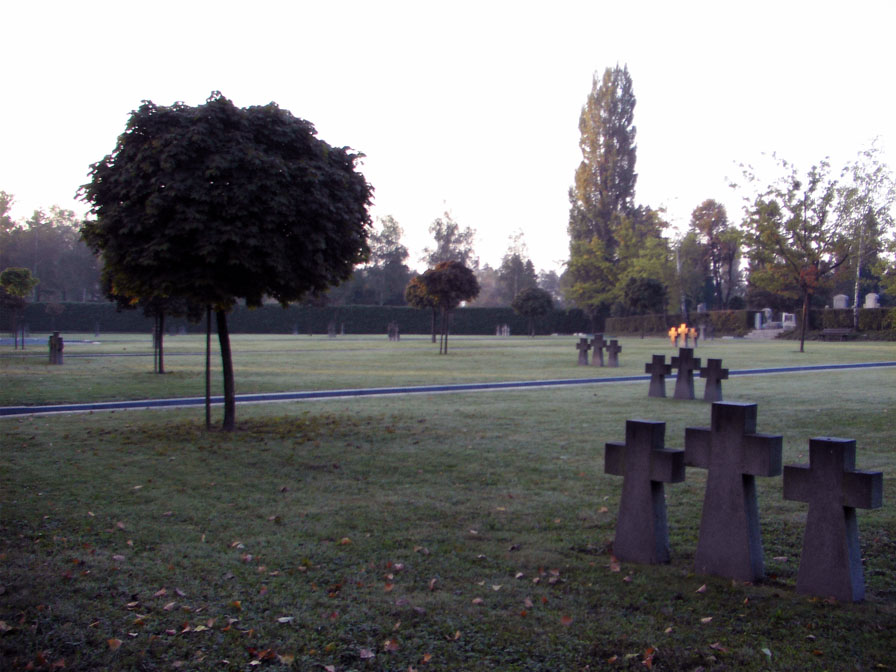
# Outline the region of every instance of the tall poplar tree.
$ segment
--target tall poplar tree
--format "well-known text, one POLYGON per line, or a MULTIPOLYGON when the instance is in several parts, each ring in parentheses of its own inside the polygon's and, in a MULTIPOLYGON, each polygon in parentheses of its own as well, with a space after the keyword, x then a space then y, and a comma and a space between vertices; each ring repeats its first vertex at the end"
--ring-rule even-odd
POLYGON ((635 172, 636 152, 636 128, 633 123, 636 100, 633 91, 631 76, 625 66, 607 69, 600 80, 594 75, 591 92, 581 112, 579 124, 582 160, 575 173, 575 183, 570 191, 571 209, 569 229, 571 241, 588 240, 594 236, 600 237, 611 253, 615 246, 614 231, 621 216, 631 216, 635 209, 634 195, 637 176, 635 172))

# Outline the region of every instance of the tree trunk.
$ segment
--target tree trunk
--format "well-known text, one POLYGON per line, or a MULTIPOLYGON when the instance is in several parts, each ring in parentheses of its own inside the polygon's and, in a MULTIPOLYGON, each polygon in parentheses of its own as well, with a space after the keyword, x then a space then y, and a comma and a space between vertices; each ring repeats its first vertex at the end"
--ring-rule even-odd
POLYGON ((164 341, 165 319, 164 311, 159 314, 158 319, 158 374, 165 374, 164 363, 164 341))
POLYGON ((431 311, 431 340, 433 344, 436 343, 436 310, 434 306, 431 311))
POLYGON ((226 317, 226 312, 222 310, 216 310, 216 319, 221 353, 224 390, 224 418, 221 430, 228 431, 233 431, 235 427, 235 402, 234 377, 228 327, 226 317))
POLYGON ((206 429, 210 431, 211 425, 211 395, 210 391, 211 383, 211 356, 210 352, 211 344, 211 306, 207 304, 206 311, 206 347, 205 370, 205 415, 206 429))
POLYGON ((804 353, 804 346, 806 331, 808 326, 809 312, 809 306, 810 294, 804 290, 803 295, 804 300, 803 305, 801 324, 800 343, 800 352, 804 353))
POLYGON ((856 270, 854 292, 853 323, 853 328, 858 330, 859 322, 860 281, 864 241, 864 222, 860 231, 859 246, 858 254, 856 264, 856 270))

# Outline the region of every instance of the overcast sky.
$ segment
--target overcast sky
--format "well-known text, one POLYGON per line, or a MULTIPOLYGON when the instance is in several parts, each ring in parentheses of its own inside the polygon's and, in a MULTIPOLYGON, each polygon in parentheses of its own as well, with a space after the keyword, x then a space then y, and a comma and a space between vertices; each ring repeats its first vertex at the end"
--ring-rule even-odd
POLYGON ((709 197, 729 205, 729 219, 740 220, 738 197, 727 185, 739 162, 758 162, 763 152, 776 152, 804 169, 828 155, 838 169, 877 139, 891 168, 896 164, 896 94, 894 88, 896 1, 747 2, 455 1, 195 1, 115 2, 14 0, 2 10, 0 134, 0 189, 16 196, 15 217, 25 220, 34 209, 57 205, 84 213, 85 207, 73 198, 92 164, 111 151, 130 114, 141 102, 201 104, 216 89, 242 107, 272 101, 315 124, 323 141, 364 152, 363 171, 377 192, 373 216, 393 215, 403 228, 413 267, 430 241, 428 225, 447 210, 460 225, 475 228, 480 261, 498 266, 513 234, 521 230, 536 268, 557 268, 568 256, 568 190, 580 159, 578 119, 595 75, 619 63, 629 67, 636 98, 638 204, 667 208, 671 222, 685 227, 694 208, 709 197))

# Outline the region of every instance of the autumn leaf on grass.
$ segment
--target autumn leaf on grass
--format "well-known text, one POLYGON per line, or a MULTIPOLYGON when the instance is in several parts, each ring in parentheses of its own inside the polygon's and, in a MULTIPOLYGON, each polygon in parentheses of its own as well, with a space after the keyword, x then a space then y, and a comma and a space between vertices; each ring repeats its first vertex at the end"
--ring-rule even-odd
POLYGON ((481 598, 477 597, 472 600, 472 604, 476 605, 480 605, 484 604, 484 600, 481 598))
POLYGON ((114 651, 119 649, 123 643, 121 639, 112 638, 107 640, 107 644, 110 650, 114 651))
POLYGON ((621 565, 619 560, 615 556, 611 556, 609 567, 611 572, 621 572, 621 565))
POLYGON ((396 652, 399 648, 399 644, 396 638, 391 638, 383 642, 383 647, 385 651, 392 652, 396 652))
POLYGON ((573 618, 571 616, 567 615, 563 615, 561 618, 561 623, 565 626, 569 626, 573 622, 573 618))
POLYGON ((371 650, 366 648, 361 648, 359 652, 359 657, 363 660, 370 660, 375 657, 375 653, 371 650))
POLYGON ((643 660, 642 659, 642 664, 648 668, 648 669, 652 669, 654 658, 657 652, 655 648, 649 647, 645 652, 645 656, 643 660))
POLYGON ((709 616, 711 617, 705 617, 700 619, 701 624, 706 624, 710 623, 713 619, 713 617, 709 616))
POLYGON ((707 590, 707 586, 708 585, 704 584, 695 591, 697 593, 705 593, 707 590))

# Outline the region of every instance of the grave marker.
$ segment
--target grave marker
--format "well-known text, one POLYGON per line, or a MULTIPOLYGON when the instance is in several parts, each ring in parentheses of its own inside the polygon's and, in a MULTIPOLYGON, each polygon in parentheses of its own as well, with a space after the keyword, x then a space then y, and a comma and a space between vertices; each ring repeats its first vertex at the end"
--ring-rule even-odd
POLYGON ((608 354, 607 367, 619 367, 618 355, 622 350, 622 346, 619 345, 618 340, 612 339, 606 347, 608 354))
POLYGON ((588 342, 588 338, 580 338, 579 342, 577 343, 576 347, 579 352, 578 357, 578 366, 588 366, 588 350, 592 347, 588 342))
POLYGON ((701 362, 700 358, 693 358, 693 349, 689 348, 679 348, 679 355, 671 358, 671 367, 677 369, 675 389, 673 397, 677 399, 695 399, 693 377, 695 369, 699 369, 701 362))
POLYGON ((595 335, 591 343, 593 348, 592 363, 593 366, 598 366, 603 367, 604 365, 603 349, 608 347, 602 333, 595 335))
POLYGON ((821 437, 810 439, 810 463, 806 465, 789 465, 784 467, 783 489, 784 499, 807 502, 809 507, 796 586, 798 592, 825 597, 831 596, 843 602, 856 602, 864 599, 864 582, 855 508, 873 509, 882 506, 883 473, 855 470, 855 440, 849 439, 821 437))
POLYGON ((52 335, 48 337, 49 357, 49 363, 55 365, 63 365, 63 360, 64 340, 59 331, 54 331, 52 335))
POLYGON ((688 337, 689 331, 687 325, 683 322, 678 329, 678 333, 680 337, 683 337, 683 347, 688 347, 689 345, 688 337))
POLYGON ((711 358, 707 360, 707 366, 699 368, 699 376, 706 379, 706 383, 704 395, 704 401, 715 402, 723 400, 722 391, 722 380, 728 379, 729 369, 721 367, 722 360, 711 358))
POLYGON ((620 560, 652 564, 669 562, 670 558, 664 488, 663 483, 676 483, 685 481, 684 451, 664 448, 665 423, 641 420, 627 420, 626 425, 626 440, 624 444, 616 443, 605 443, 605 473, 623 476, 623 485, 612 553, 620 560))
POLYGON ((678 346, 678 328, 673 326, 669 329, 668 334, 671 344, 673 348, 678 346))
POLYGON ((665 386, 665 376, 671 374, 671 364, 665 364, 665 355, 652 355, 652 363, 645 363, 645 373, 651 374, 650 386, 648 396, 651 397, 666 397, 665 386))
POLYGON ((708 469, 708 473, 695 560, 695 570, 699 573, 707 573, 742 581, 756 581, 764 576, 761 538, 754 476, 776 476, 782 473, 782 436, 756 433, 757 404, 717 402, 712 405, 712 428, 685 428, 685 465, 708 469))

